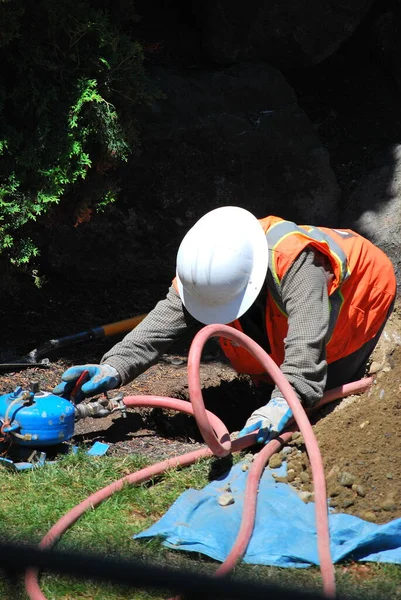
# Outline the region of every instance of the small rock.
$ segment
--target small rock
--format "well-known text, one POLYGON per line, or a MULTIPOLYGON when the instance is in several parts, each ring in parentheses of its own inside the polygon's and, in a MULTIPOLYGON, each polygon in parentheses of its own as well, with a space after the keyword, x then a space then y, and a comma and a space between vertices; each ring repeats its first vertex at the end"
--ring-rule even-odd
POLYGON ((342 509, 343 508, 347 508, 353 505, 354 503, 354 498, 349 497, 345 497, 341 502, 342 509))
POLYGON ((382 504, 382 509, 386 511, 393 511, 397 509, 397 503, 392 499, 385 499, 383 503, 382 504))
POLYGON ((370 423, 369 420, 365 420, 367 421, 362 422, 359 427, 362 429, 370 423))
POLYGON ((301 436, 302 438, 302 434, 299 432, 297 431, 293 433, 292 436, 291 440, 294 441, 300 438, 301 436))
POLYGON ((253 462, 255 457, 252 453, 247 453, 244 458, 245 459, 249 462, 253 462))
POLYGON ((287 466, 288 470, 293 470, 296 474, 297 476, 302 470, 302 466, 300 462, 299 461, 291 460, 290 462, 289 460, 287 466))
POLYGON ((290 446, 285 446, 287 447, 282 448, 281 453, 282 457, 286 457, 290 454, 291 454, 293 450, 290 446))
POLYGON ((334 465, 330 470, 327 475, 327 479, 329 479, 335 476, 337 476, 340 471, 340 469, 338 465, 334 465))
POLYGON ((355 482, 355 476, 354 476, 350 473, 346 471, 344 471, 338 474, 338 481, 342 486, 347 487, 351 487, 355 482))
POLYGON ((249 464, 242 464, 241 470, 245 472, 245 471, 249 470, 249 464))
POLYGON ((393 476, 392 473, 387 473, 386 476, 386 478, 391 480, 392 478, 393 480, 393 476))
POLYGON ((381 363, 377 362, 378 361, 373 361, 370 366, 369 371, 369 375, 371 375, 375 374, 379 371, 381 367, 381 363))
POLYGON ((306 491, 302 491, 298 493, 298 494, 301 500, 306 503, 313 501, 314 501, 314 497, 313 493, 306 491))
POLYGON ((292 470, 287 472, 287 480, 289 483, 294 481, 296 476, 294 470, 292 470))
POLYGON ((331 497, 335 497, 339 496, 342 492, 342 488, 340 486, 332 485, 328 487, 328 495, 331 497))
POLYGON ((365 497, 366 495, 366 491, 364 487, 360 485, 356 484, 353 484, 352 486, 352 490, 357 493, 357 495, 361 497, 365 497))
POLYGON ((296 434, 293 434, 292 441, 293 444, 297 447, 303 446, 305 442, 303 437, 300 433, 298 438, 297 436, 294 440, 294 435, 296 434))
POLYGON ((366 511, 362 513, 361 513, 360 517, 365 520, 368 521, 375 522, 377 518, 374 512, 372 511, 366 511))
POLYGON ((300 478, 303 483, 309 483, 310 481, 310 477, 308 472, 304 471, 300 473, 300 478))
POLYGON ((274 473, 273 472, 272 476, 276 482, 287 483, 288 483, 288 477, 286 476, 280 476, 274 473))
POLYGON ((170 361, 171 364, 174 365, 178 366, 183 364, 186 362, 182 359, 178 358, 172 358, 170 361))
POLYGON ((231 493, 225 492, 218 497, 218 501, 219 505, 223 507, 228 506, 234 503, 235 501, 233 496, 231 493))
POLYGON ((275 469, 281 467, 283 462, 283 461, 280 455, 278 454, 273 454, 269 460, 269 466, 271 469, 275 469))
POLYGON ((328 503, 330 507, 334 508, 338 506, 338 500, 333 498, 329 498, 328 503))

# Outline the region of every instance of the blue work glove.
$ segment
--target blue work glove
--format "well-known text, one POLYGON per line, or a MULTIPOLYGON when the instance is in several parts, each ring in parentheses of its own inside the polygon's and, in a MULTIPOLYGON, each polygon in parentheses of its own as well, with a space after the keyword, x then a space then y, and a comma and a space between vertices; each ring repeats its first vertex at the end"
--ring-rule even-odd
POLYGON ((112 389, 118 387, 121 382, 121 378, 117 371, 113 366, 106 364, 90 364, 71 367, 64 372, 62 376, 62 382, 54 388, 53 393, 69 399, 72 392, 81 374, 87 369, 88 375, 79 392, 72 400, 75 402, 81 402, 85 397, 95 395, 112 389))
POLYGON ((242 437, 259 429, 257 436, 257 443, 267 443, 281 433, 286 427, 293 416, 293 414, 287 402, 281 397, 272 398, 268 404, 257 409, 253 412, 247 421, 244 428, 239 432, 238 437, 242 437))

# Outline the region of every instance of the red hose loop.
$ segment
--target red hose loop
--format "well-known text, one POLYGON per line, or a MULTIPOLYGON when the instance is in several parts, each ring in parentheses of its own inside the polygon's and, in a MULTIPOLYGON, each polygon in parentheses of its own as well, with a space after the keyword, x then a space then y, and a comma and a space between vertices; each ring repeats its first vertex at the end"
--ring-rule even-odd
POLYGON ((205 440, 212 440, 211 450, 215 453, 218 445, 220 445, 219 452, 226 451, 217 439, 207 418, 200 387, 199 367, 201 350, 208 339, 216 336, 226 338, 239 344, 243 347, 257 360, 279 388, 291 409, 295 420, 303 436, 310 461, 315 492, 316 522, 318 542, 318 555, 322 573, 324 593, 332 598, 335 594, 335 583, 334 566, 331 558, 330 541, 325 479, 322 459, 318 445, 308 418, 301 404, 292 387, 278 367, 270 357, 259 345, 246 335, 226 325, 208 325, 197 333, 191 347, 188 364, 188 378, 190 395, 198 425, 205 440))
MULTIPOLYGON (((210 325, 205 327, 197 333, 191 345, 188 357, 188 373, 189 395, 193 408, 195 418, 204 441, 216 456, 223 457, 231 453, 231 442, 228 430, 225 427, 225 435, 218 438, 209 420, 204 404, 200 380, 200 364, 202 351, 204 346, 208 339, 217 335, 217 326, 210 325)), ((226 328, 233 331, 233 328, 226 328)))

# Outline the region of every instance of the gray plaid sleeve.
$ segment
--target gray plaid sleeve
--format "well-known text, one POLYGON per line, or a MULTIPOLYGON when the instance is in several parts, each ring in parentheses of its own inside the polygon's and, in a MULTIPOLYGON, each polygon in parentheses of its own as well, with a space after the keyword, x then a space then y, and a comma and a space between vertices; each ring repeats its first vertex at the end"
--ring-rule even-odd
MULTIPOLYGON (((328 272, 325 267, 322 256, 309 248, 301 253, 283 278, 281 289, 282 300, 288 317, 288 332, 285 341, 285 359, 280 368, 291 384, 298 396, 306 406, 313 406, 323 396, 327 375, 326 348, 326 340, 329 324, 329 302, 327 284, 328 272)), ((283 396, 277 387, 272 392, 272 397, 283 396)))
POLYGON ((159 301, 155 307, 138 326, 125 336, 122 341, 113 346, 102 358, 101 363, 106 363, 115 367, 121 378, 122 385, 126 384, 148 369, 152 365, 156 363, 161 354, 169 348, 171 344, 190 330, 196 331, 201 325, 185 310, 178 294, 172 285, 165 299, 159 301))

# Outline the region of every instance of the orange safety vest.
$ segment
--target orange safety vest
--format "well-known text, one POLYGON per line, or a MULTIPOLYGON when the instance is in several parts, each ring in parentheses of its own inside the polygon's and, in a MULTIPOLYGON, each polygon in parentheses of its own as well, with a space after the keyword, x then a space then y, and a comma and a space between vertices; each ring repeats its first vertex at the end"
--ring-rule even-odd
MULTIPOLYGON (((269 267, 279 290, 284 276, 300 253, 307 247, 312 247, 327 257, 331 267, 332 275, 328 281, 328 290, 330 305, 330 320, 326 356, 327 362, 331 363, 351 354, 375 336, 385 319, 396 292, 396 282, 392 264, 386 255, 368 240, 351 230, 330 229, 325 227, 301 226, 274 216, 270 216, 259 220, 266 234, 269 247, 269 267)), ((288 328, 288 317, 282 302, 276 291, 268 288, 266 304, 266 327, 271 350, 270 356, 279 367, 284 362, 284 342, 288 328)), ((259 363, 245 349, 226 339, 221 338, 219 342, 225 354, 237 372, 250 375, 255 381, 268 379, 262 371, 259 363)), ((236 329, 243 331, 238 319, 228 325, 236 329)))

